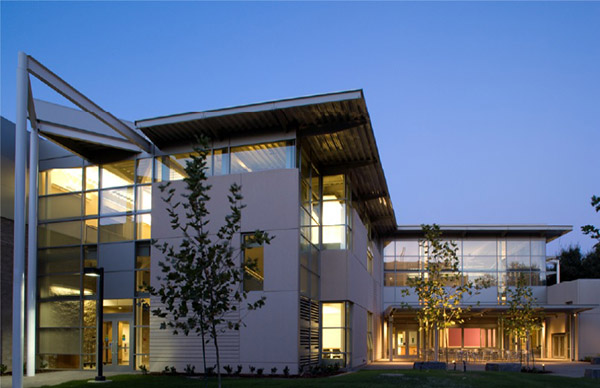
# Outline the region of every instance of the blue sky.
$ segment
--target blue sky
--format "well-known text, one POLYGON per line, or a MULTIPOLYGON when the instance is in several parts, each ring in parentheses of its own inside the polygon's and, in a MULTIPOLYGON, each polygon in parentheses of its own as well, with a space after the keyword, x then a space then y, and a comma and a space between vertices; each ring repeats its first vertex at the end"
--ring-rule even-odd
MULTIPOLYGON (((574 232, 549 245, 550 254, 570 244, 579 244, 587 251, 593 242, 578 231, 582 224, 600 224, 600 217, 589 204, 592 194, 600 195, 600 3, 543 2, 345 3, 284 3, 42 2, 1 2, 1 114, 14 121, 15 70, 18 50, 29 53, 114 115, 132 120, 188 111, 197 111, 282 98, 359 88, 364 90, 381 157, 399 223, 538 223, 574 225, 574 232)), ((62 98, 38 82, 33 82, 34 96, 63 104, 62 98)))

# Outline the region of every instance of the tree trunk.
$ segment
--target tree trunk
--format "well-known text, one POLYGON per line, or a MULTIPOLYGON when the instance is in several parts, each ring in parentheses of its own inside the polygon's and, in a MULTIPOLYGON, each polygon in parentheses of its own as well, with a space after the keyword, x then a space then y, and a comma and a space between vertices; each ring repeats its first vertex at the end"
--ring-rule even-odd
POLYGON ((209 387, 208 386, 208 378, 206 368, 206 349, 205 334, 205 330, 203 326, 202 326, 204 322, 203 315, 201 312, 200 317, 201 323, 200 327, 201 331, 202 349, 204 374, 204 382, 205 388, 209 387))
POLYGON ((434 326, 434 361, 439 361, 439 332, 437 323, 435 323, 434 326))
POLYGON ((213 340, 215 347, 216 358, 217 366, 217 372, 218 388, 221 388, 221 377, 220 364, 220 360, 218 342, 217 336, 216 327, 213 322, 212 327, 212 332, 213 340))

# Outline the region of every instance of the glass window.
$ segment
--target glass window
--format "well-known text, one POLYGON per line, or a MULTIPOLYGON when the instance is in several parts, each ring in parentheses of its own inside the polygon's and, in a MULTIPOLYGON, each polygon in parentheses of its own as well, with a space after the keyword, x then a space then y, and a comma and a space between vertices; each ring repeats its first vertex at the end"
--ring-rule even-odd
POLYGON ((397 256, 418 256, 419 252, 419 245, 417 240, 410 241, 396 241, 395 244, 396 248, 395 248, 397 256))
POLYGON ((509 256, 526 256, 530 255, 530 240, 507 240, 507 252, 509 256))
POLYGON ((397 277, 395 272, 386 272, 388 271, 384 272, 384 286, 389 287, 393 287, 397 286, 397 277))
POLYGON ((332 199, 346 199, 345 183, 345 179, 344 175, 336 175, 332 176, 323 176, 323 200, 332 199))
POLYGON ((385 241, 384 244, 384 248, 383 252, 384 256, 394 256, 395 254, 395 242, 393 241, 385 241))
POLYGON ((244 271, 245 269, 244 278, 244 291, 259 291, 263 290, 264 276, 264 247, 261 245, 250 243, 253 236, 249 235, 243 236, 244 240, 248 245, 244 250, 244 271))
POLYGON ((98 241, 98 219, 89 219, 85 220, 83 242, 86 244, 96 244, 98 241))
POLYGON ((395 270, 395 258, 393 257, 385 256, 384 259, 384 269, 387 270, 391 270, 391 271, 395 270))
POLYGON ((140 184, 141 183, 152 183, 152 170, 153 158, 147 158, 145 159, 138 159, 136 162, 136 183, 140 184))
POLYGON ((463 256, 463 270, 468 271, 472 270, 477 271, 477 270, 482 271, 496 271, 496 256, 463 256))
POLYGON ((68 222, 62 222, 46 224, 42 224, 38 226, 38 247, 47 247, 69 245, 79 245, 81 242, 81 221, 72 221, 68 222))
POLYGON ((507 270, 525 270, 530 268, 530 257, 528 256, 516 256, 512 257, 510 255, 507 259, 507 270))
POLYGON ((522 283, 525 287, 530 285, 530 271, 509 271, 503 274, 504 280, 504 285, 509 286, 517 286, 522 283))
POLYGON ((534 286, 545 286, 546 284, 546 273, 544 272, 532 272, 531 275, 531 285, 534 286))
POLYGON ((531 243, 531 255, 534 256, 545 256, 546 254, 546 245, 545 240, 532 240, 531 243))
POLYGON ((64 218, 79 218, 82 214, 82 209, 81 194, 69 194, 65 195, 61 195, 46 197, 39 197, 38 217, 40 221, 64 218))
POLYGON ((136 269, 150 269, 150 246, 146 243, 142 244, 138 244, 136 248, 137 249, 136 260, 136 269))
POLYGON ((88 246, 84 247, 84 267, 97 267, 97 247, 95 246, 88 246))
POLYGON ((323 201, 323 225, 341 225, 345 224, 346 210, 345 201, 323 201))
POLYGON ((39 331, 39 353, 70 354, 80 354, 80 328, 73 329, 59 328, 41 328, 39 331))
POLYGON ((144 299, 136 299, 136 305, 135 309, 136 313, 136 326, 146 326, 150 325, 150 299, 146 298, 144 299))
POLYGON ((531 259, 531 269, 534 271, 544 271, 546 267, 546 257, 544 256, 532 256, 531 259))
POLYGON ((99 235, 99 239, 101 243, 133 240, 134 236, 134 221, 133 216, 122 216, 118 217, 111 217, 101 218, 99 227, 100 231, 99 235))
POLYGON ((136 216, 137 240, 151 239, 151 214, 142 214, 136 216))
MULTIPOLYGON (((192 155, 197 155, 197 153, 191 152, 183 153, 157 157, 157 181, 173 181, 182 180, 188 176, 185 170, 187 163, 192 161, 192 155)), ((206 159, 208 171, 210 173, 210 153, 206 159)))
POLYGON ((492 287, 497 285, 497 279, 496 272, 490 272, 486 273, 482 272, 463 272, 463 278, 465 282, 470 281, 476 286, 485 288, 492 287))
POLYGON ((133 313, 133 299, 105 299, 103 302, 103 314, 120 313, 133 313))
POLYGON ((340 225, 336 226, 323 226, 322 229, 323 249, 346 249, 347 245, 346 237, 347 233, 347 227, 344 225, 340 225))
POLYGON ((82 168, 78 167, 79 168, 67 168, 46 170, 39 173, 39 195, 62 194, 60 193, 78 192, 82 191, 82 183, 83 179, 82 172, 82 168))
POLYGON ((137 187, 136 210, 139 211, 152 210, 152 186, 147 185, 145 186, 139 186, 137 187))
POLYGON ((109 188, 123 186, 133 185, 134 181, 134 173, 135 161, 131 160, 119 162, 103 165, 101 167, 101 188, 109 188))
POLYGON ((267 143, 252 145, 231 148, 231 174, 276 169, 287 168, 287 159, 289 152, 287 149, 292 146, 287 142, 275 142, 273 143, 267 143))
POLYGON ((496 240, 463 240, 463 256, 496 256, 497 252, 497 245, 496 240))
POLYGON ((217 176, 229 174, 229 156, 227 148, 223 148, 214 150, 214 158, 213 162, 214 164, 213 175, 217 176))
POLYGON ((420 277, 421 276, 419 272, 397 272, 396 275, 396 286, 404 287, 409 286, 410 286, 409 281, 409 279, 416 278, 420 277))
POLYGON ((86 216, 90 216, 97 215, 98 213, 99 202, 98 199, 98 192, 96 191, 92 191, 90 192, 86 192, 85 195, 85 214, 86 216))
POLYGON ((133 187, 127 187, 127 188, 107 190, 101 191, 101 203, 100 214, 102 215, 119 213, 132 212, 134 209, 134 192, 133 187))
POLYGON ((89 296, 96 295, 98 282, 99 277, 89 276, 83 276, 83 292, 84 296, 89 296))
POLYGON ((49 302, 43 302, 39 303, 39 328, 54 327, 79 327, 79 301, 53 301, 49 302))
POLYGON ((399 270, 420 270, 419 259, 418 257, 396 257, 396 269, 399 270))
POLYGON ((57 354, 39 354, 40 363, 46 364, 48 369, 76 369, 80 367, 80 355, 78 354, 69 355, 57 354))
POLYGON ((346 359, 350 350, 348 344, 350 336, 350 329, 349 324, 350 318, 348 310, 345 303, 322 303, 322 357, 325 362, 333 364, 338 360, 343 368, 346 359))
POLYGON ((38 291, 41 298, 68 296, 80 296, 80 275, 56 275, 42 276, 38 278, 38 291))
POLYGON ((88 166, 86 167, 85 168, 85 190, 97 190, 99 187, 99 170, 98 166, 88 166))
POLYGON ((149 327, 139 327, 141 328, 136 328, 136 336, 137 334, 136 343, 136 353, 149 353, 149 341, 150 331, 149 327))
POLYGON ((43 249, 38 250, 38 273, 41 274, 68 272, 80 272, 80 249, 78 246, 73 248, 65 248, 43 249))

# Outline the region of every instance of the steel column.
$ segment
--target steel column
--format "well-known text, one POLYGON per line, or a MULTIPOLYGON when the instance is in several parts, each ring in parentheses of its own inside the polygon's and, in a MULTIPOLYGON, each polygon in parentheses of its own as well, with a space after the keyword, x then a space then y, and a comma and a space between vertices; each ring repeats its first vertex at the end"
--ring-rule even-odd
POLYGON ((23 331, 24 309, 23 303, 25 254, 25 182, 27 158, 27 130, 28 72, 28 58, 24 52, 18 52, 17 72, 15 146, 15 179, 14 202, 14 257, 13 290, 12 345, 12 387, 17 388, 22 388, 23 378, 23 331))
POLYGON ((36 354, 36 295, 37 289, 36 285, 37 275, 37 243, 38 199, 38 150, 39 136, 33 124, 30 132, 29 153, 29 192, 28 215, 28 256, 27 279, 27 329, 26 333, 27 339, 26 357, 27 363, 27 376, 34 376, 36 364, 35 360, 36 354))

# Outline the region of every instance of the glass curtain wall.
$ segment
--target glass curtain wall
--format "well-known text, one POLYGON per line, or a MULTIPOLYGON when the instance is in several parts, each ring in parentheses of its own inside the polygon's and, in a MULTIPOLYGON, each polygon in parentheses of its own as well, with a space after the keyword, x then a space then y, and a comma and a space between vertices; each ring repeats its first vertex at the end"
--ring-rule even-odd
POLYGON ((319 360, 320 333, 319 329, 320 315, 319 307, 320 293, 320 274, 321 198, 321 179, 317 170, 311 162, 308 150, 303 150, 301 154, 300 167, 301 180, 300 185, 301 211, 300 240, 300 323, 300 366, 304 367, 317 364, 319 360))
POLYGON ((351 217, 352 211, 350 189, 345 175, 323 176, 322 213, 322 245, 324 249, 351 249, 352 243, 351 217))
POLYGON ((98 244, 129 241, 146 241, 144 255, 147 259, 135 271, 135 285, 149 280, 149 240, 151 236, 151 204, 153 173, 153 158, 143 158, 96 166, 53 169, 40 172, 39 177, 38 270, 39 341, 39 367, 56 369, 71 368, 96 368, 96 278, 82 276, 84 267, 96 267, 98 262, 98 244))
MULTIPOLYGON (((489 287, 498 287, 499 296, 510 286, 516 286, 518 281, 522 281, 529 286, 544 286, 546 277, 545 266, 545 239, 499 239, 460 239, 454 240, 458 247, 458 256, 461 262, 461 267, 463 281, 470 281, 489 287)), ((384 248, 384 286, 391 287, 401 287, 408 286, 408 278, 419 276, 423 273, 426 259, 419 241, 413 238, 412 240, 397 240, 387 241, 384 248)))
POLYGON ((349 302, 336 302, 334 303, 322 303, 322 358, 325 363, 329 365, 338 364, 339 367, 351 367, 351 316, 352 304, 349 302))

